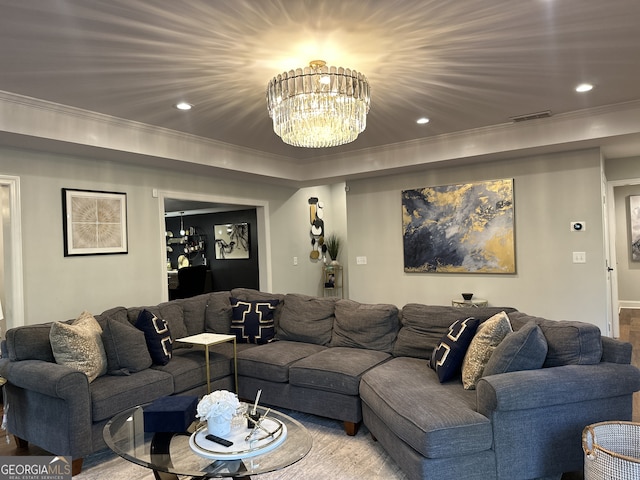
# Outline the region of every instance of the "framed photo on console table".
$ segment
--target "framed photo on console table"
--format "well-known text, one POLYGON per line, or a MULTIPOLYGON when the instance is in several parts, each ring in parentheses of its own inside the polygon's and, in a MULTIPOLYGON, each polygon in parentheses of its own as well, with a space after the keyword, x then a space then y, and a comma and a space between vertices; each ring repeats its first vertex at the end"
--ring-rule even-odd
POLYGON ((107 254, 128 254, 127 229, 127 212, 126 193, 109 192, 86 190, 77 190, 62 188, 63 212, 64 256, 107 254))

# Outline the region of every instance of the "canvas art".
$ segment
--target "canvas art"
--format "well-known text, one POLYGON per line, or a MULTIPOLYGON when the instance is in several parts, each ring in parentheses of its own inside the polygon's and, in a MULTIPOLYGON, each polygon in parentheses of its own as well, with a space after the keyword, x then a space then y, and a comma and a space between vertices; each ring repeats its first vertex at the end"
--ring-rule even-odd
POLYGON ((404 272, 455 273, 515 273, 513 179, 501 179, 474 183, 429 187, 402 191, 402 210, 404 261, 404 272))
POLYGON ((631 241, 631 257, 632 261, 640 261, 640 195, 629 196, 630 227, 631 241))

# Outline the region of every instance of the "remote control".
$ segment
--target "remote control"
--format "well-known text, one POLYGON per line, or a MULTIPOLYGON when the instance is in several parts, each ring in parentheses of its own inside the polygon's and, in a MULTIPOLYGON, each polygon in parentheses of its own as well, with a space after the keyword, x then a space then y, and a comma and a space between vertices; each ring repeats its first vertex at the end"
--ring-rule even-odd
POLYGON ((230 441, 211 434, 209 434, 205 436, 206 439, 224 446, 229 447, 233 445, 233 442, 230 441))

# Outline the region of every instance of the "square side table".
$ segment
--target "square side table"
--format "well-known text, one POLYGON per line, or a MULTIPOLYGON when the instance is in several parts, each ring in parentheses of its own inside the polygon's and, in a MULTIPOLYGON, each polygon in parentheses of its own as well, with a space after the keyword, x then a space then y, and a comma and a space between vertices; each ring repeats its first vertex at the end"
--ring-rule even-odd
POLYGON ((180 338, 175 340, 178 342, 204 346, 205 350, 206 370, 207 392, 211 393, 210 369, 209 356, 209 347, 218 344, 233 341, 234 370, 235 388, 237 394, 238 392, 237 354, 236 335, 208 333, 202 333, 194 335, 180 338))

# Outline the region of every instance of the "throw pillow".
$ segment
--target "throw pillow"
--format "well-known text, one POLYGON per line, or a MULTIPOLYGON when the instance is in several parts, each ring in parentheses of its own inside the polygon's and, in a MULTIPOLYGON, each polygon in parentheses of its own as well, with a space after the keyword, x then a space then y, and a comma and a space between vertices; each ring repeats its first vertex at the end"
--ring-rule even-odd
POLYGON ((475 389, 476 383, 482 376, 484 369, 494 350, 512 329, 508 316, 505 312, 500 312, 483 323, 479 326, 476 334, 470 344, 463 361, 462 370, 462 375, 463 387, 468 390, 475 389))
POLYGON ((483 376, 487 376, 502 373, 526 370, 532 370, 542 368, 546 358, 548 347, 546 339, 541 329, 535 322, 531 321, 526 324, 514 333, 509 333, 505 338, 495 349, 484 369, 483 376))
POLYGON ((146 345, 146 341, 144 333, 131 325, 128 321, 123 322, 115 320, 110 317, 100 322, 103 329, 102 337, 107 359, 107 373, 111 375, 129 375, 148 368, 152 365, 152 360, 146 345))
POLYGON ((90 382, 107 372, 107 359, 101 338, 102 328, 91 314, 85 311, 71 323, 56 322, 51 325, 49 336, 53 353, 56 363, 68 366, 84 373, 90 382))
POLYGON ((232 319, 230 329, 230 334, 235 334, 238 343, 266 344, 272 341, 275 335, 274 314, 276 308, 279 303, 278 299, 251 301, 244 301, 232 297, 230 300, 232 308, 232 319))
POLYGON ((451 324, 447 333, 442 338, 438 344, 434 349, 430 361, 430 365, 436 372, 441 383, 451 379, 459 372, 466 352, 475 334, 479 324, 479 320, 471 317, 463 320, 458 320, 451 324))
POLYGON ((159 318, 148 310, 143 309, 140 313, 135 323, 135 327, 144 332, 146 342, 148 351, 154 364, 165 365, 169 362, 172 356, 172 342, 171 332, 167 322, 163 319, 159 318))

